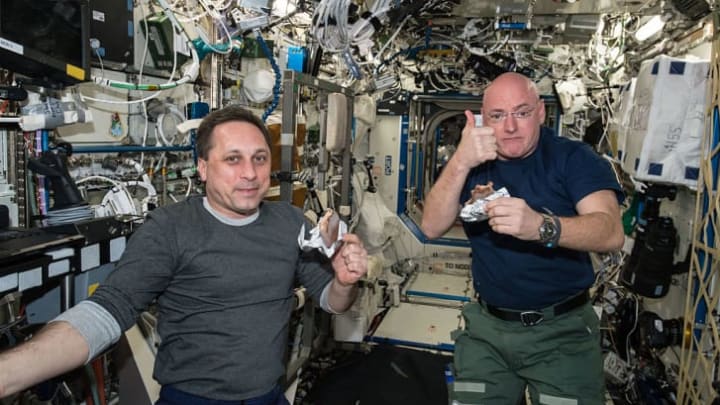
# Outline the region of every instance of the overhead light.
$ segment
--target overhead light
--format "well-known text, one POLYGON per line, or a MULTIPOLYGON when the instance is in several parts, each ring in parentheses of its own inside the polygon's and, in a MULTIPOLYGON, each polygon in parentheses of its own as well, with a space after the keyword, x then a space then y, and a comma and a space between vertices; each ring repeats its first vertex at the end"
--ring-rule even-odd
POLYGON ((660 31, 664 27, 665 23, 665 19, 659 15, 655 15, 641 26, 635 33, 635 39, 641 42, 644 41, 660 31))

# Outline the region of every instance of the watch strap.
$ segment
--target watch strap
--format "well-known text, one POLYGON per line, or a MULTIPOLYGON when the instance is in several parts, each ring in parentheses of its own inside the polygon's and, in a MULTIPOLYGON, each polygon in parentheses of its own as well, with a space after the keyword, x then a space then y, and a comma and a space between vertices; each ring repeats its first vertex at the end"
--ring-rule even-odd
POLYGON ((558 216, 554 215, 543 214, 544 217, 549 217, 552 221, 554 225, 556 231, 551 239, 544 241, 544 245, 548 248, 552 248, 557 247, 560 238, 561 232, 561 224, 558 216))

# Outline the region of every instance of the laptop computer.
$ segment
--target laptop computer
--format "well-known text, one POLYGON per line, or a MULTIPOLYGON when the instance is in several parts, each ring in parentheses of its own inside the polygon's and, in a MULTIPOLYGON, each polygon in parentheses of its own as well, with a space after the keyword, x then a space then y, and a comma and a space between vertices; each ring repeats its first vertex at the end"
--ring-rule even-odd
POLYGON ((74 226, 58 226, 42 228, 22 228, 9 226, 9 211, 7 206, 0 205, 0 264, 4 259, 39 253, 50 248, 70 243, 85 238, 77 230, 74 226))

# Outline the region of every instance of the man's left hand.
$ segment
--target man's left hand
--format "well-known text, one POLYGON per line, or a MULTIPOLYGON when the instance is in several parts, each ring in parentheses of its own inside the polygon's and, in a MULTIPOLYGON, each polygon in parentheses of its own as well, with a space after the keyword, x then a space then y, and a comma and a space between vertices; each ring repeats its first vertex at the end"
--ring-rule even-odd
POLYGON ((336 281, 345 286, 353 285, 367 273, 367 252, 362 242, 357 235, 348 233, 344 235, 342 240, 343 244, 332 258, 332 263, 335 273, 336 281))

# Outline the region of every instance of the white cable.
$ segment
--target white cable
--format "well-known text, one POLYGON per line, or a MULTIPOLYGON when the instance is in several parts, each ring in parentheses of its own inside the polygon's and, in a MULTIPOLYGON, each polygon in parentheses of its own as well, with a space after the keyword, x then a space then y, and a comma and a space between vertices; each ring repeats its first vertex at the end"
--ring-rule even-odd
POLYGON ((190 194, 192 190, 192 180, 190 176, 186 177, 186 178, 188 182, 187 190, 185 194, 186 199, 190 194))
POLYGON ((212 8, 203 0, 199 0, 200 4, 210 16, 213 22, 219 25, 227 38, 227 43, 222 44, 227 46, 227 50, 221 50, 214 47, 216 39, 207 37, 207 32, 206 34, 198 24, 195 29, 198 29, 198 33, 211 50, 220 54, 227 54, 231 53, 233 48, 232 44, 233 40, 225 23, 222 16, 216 9, 221 11, 228 7, 218 8, 215 4, 212 8))
POLYGON ((496 52, 500 49, 508 42, 511 35, 510 33, 505 35, 504 39, 497 43, 494 47, 487 51, 484 51, 479 48, 474 47, 470 46, 468 42, 465 42, 464 45, 467 50, 473 54, 479 56, 486 56, 492 54, 496 52))
POLYGON ((209 37, 207 32, 200 26, 196 26, 196 30, 200 38, 213 52, 226 55, 232 52, 232 40, 227 28, 223 23, 221 26, 229 39, 229 41, 227 44, 223 43, 220 45, 227 45, 227 49, 223 50, 215 47, 214 41, 209 37))
POLYGON ((113 184, 113 185, 118 187, 122 187, 122 186, 121 182, 119 182, 108 177, 99 175, 92 175, 77 180, 74 182, 78 185, 87 181, 96 180, 104 181, 113 184))
POLYGON ((631 339, 631 335, 634 333, 638 323, 639 307, 639 301, 637 297, 633 297, 635 298, 635 314, 633 326, 631 330, 628 333, 626 337, 626 343, 625 348, 627 359, 628 366, 631 366, 630 343, 631 339))
POLYGON ((143 168, 140 163, 137 162, 132 159, 128 158, 124 160, 125 165, 131 166, 138 172, 138 176, 142 178, 143 182, 147 183, 151 183, 148 175, 143 168))
POLYGON ((117 181, 107 177, 98 175, 93 175, 78 180, 74 183, 79 184, 92 180, 98 180, 111 183, 113 186, 105 195, 102 200, 100 206, 104 215, 117 215, 121 214, 134 215, 138 215, 134 205, 132 196, 123 183, 117 181), (107 211, 108 207, 111 208, 109 212, 107 211))
POLYGON ((157 193, 155 188, 150 182, 142 181, 128 181, 123 184, 128 187, 134 187, 139 186, 145 189, 147 195, 141 201, 142 216, 146 215, 149 211, 149 204, 151 203, 157 206, 157 193))
POLYGON ((173 145, 173 140, 168 140, 165 135, 163 127, 163 123, 166 116, 170 115, 178 118, 181 123, 185 121, 185 116, 178 108, 171 104, 167 104, 167 113, 162 113, 158 115, 156 125, 156 130, 162 141, 164 145, 169 146, 173 145))
POLYGON ((104 77, 105 74, 103 61, 100 54, 99 49, 94 49, 96 55, 99 61, 101 72, 101 77, 105 78, 104 77))
POLYGON ((314 32, 315 37, 326 52, 335 53, 344 51, 349 47, 351 40, 347 24, 349 7, 352 2, 349 0, 322 0, 315 9, 313 15, 313 21, 315 21, 314 32), (334 24, 329 23, 331 19, 334 20, 334 24))
POLYGON ((381 18, 386 12, 390 10, 390 2, 386 0, 377 0, 372 5, 369 11, 370 15, 366 18, 362 18, 355 22, 350 29, 350 38, 352 43, 355 44, 370 40, 375 31, 374 27, 371 23, 372 20, 381 18))
POLYGON ((166 152, 162 152, 160 155, 160 156, 157 163, 153 169, 153 173, 157 173, 165 164, 166 156, 166 152))
POLYGON ((127 105, 137 103, 143 103, 147 101, 152 99, 157 98, 157 96, 161 94, 161 90, 151 95, 141 99, 131 100, 115 100, 99 99, 84 95, 81 93, 79 93, 81 100, 85 101, 89 101, 108 104, 121 105, 127 105))

